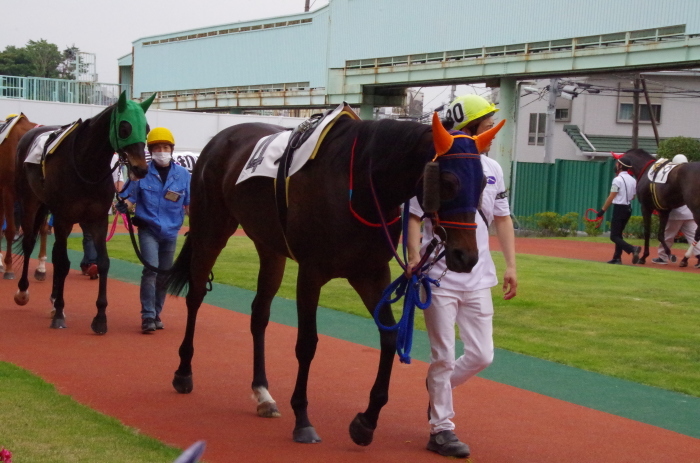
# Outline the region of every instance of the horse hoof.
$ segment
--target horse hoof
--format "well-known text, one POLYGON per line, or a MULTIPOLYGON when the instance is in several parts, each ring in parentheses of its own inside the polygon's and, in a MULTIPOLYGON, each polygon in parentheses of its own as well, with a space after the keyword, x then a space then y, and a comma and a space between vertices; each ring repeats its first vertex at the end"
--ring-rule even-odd
POLYGON ((355 444, 362 446, 366 446, 372 443, 373 437, 374 429, 366 423, 366 419, 362 413, 358 413, 350 425, 349 430, 351 438, 355 444))
POLYGON ((67 328, 64 318, 54 318, 51 323, 50 328, 55 329, 62 329, 67 328))
POLYGON ((46 272, 41 272, 37 270, 36 270, 34 274, 34 278, 38 281, 45 281, 46 279, 46 272))
POLYGON ((27 304, 29 300, 29 292, 27 291, 21 292, 19 289, 14 296, 14 300, 17 305, 23 306, 27 304))
POLYGON ((15 276, 14 272, 5 272, 3 276, 3 279, 8 280, 12 280, 16 277, 15 276))
POLYGON ((106 316, 101 316, 97 315, 99 316, 95 316, 91 324, 91 328, 94 333, 102 335, 107 333, 108 329, 107 328, 107 321, 106 316))
POLYGON ((644 265, 645 263, 645 258, 640 258, 638 262, 638 265, 644 265))
POLYGON ((257 412, 258 416, 265 418, 277 418, 282 416, 275 402, 271 401, 272 402, 264 402, 257 405, 257 412))
POLYGON ((687 267, 688 265, 688 260, 687 258, 683 258, 681 262, 679 263, 679 267, 687 267))
POLYGON ((193 380, 191 374, 186 376, 179 375, 176 371, 172 384, 173 386, 178 393, 184 394, 188 394, 192 392, 193 388, 193 380))
POLYGON ((304 428, 294 429, 293 434, 293 441, 300 443, 318 443, 322 442, 321 438, 318 435, 312 425, 304 428))

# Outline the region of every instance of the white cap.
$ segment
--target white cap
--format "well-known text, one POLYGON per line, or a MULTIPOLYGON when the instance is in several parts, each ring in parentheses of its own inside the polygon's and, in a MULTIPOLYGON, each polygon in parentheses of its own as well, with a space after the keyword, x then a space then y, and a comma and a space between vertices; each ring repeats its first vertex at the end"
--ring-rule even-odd
POLYGON ((683 154, 678 154, 674 156, 672 160, 672 163, 677 164, 688 163, 688 161, 687 157, 683 154))

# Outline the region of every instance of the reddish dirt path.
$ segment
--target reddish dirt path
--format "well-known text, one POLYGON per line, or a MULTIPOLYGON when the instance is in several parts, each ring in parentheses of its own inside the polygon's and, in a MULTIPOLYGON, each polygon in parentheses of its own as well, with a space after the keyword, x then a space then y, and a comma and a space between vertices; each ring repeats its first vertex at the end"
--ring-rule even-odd
MULTIPOLYGON (((102 336, 93 335, 88 327, 95 310, 96 283, 72 270, 67 279, 67 330, 56 331, 48 329, 50 281, 30 283, 32 301, 25 307, 16 307, 12 301, 17 282, 0 279, 0 360, 12 362, 33 371, 73 398, 165 442, 183 448, 198 439, 207 440, 206 462, 252 461, 315 462, 443 462, 447 460, 424 450, 428 432, 425 416, 427 397, 424 386, 427 364, 416 361, 411 365, 395 364, 390 401, 383 411, 373 445, 359 448, 350 441, 347 432, 348 423, 365 404, 377 364, 377 350, 321 335, 310 383, 310 416, 324 442, 316 446, 292 443, 293 415, 289 403, 296 373, 294 342, 297 330, 271 322, 268 332, 268 367, 271 390, 284 416, 280 419, 258 419, 250 397, 251 351, 248 316, 204 304, 200 311, 194 366, 195 389, 191 395, 178 395, 169 384, 178 362, 177 351, 184 329, 185 315, 184 300, 169 298, 163 318, 167 329, 147 336, 139 332, 138 286, 110 280, 109 334, 102 336)), ((674 462, 697 462, 700 458, 700 440, 476 377, 455 392, 458 433, 471 444, 474 462, 611 462, 656 460, 674 462)))

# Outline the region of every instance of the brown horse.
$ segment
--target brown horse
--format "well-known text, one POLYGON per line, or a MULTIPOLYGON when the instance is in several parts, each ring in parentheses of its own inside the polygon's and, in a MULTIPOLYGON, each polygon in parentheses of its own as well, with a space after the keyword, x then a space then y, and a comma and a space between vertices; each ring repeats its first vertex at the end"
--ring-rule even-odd
MULTIPOLYGON (((296 347, 298 374, 291 402, 296 417, 293 440, 304 443, 321 442, 307 415, 307 386, 310 367, 317 345, 316 313, 321 287, 334 278, 346 278, 372 314, 390 280, 389 264, 402 227, 397 223, 389 226, 390 245, 379 223, 379 211, 389 219, 397 217, 399 205, 417 194, 425 165, 441 150, 433 148, 452 138, 438 122, 432 127, 411 122, 383 121, 360 121, 347 117, 339 120, 326 135, 315 157, 290 179, 288 186, 288 205, 286 227, 282 225, 277 209, 273 179, 260 176, 236 183, 256 144, 261 138, 282 131, 282 127, 259 123, 237 125, 219 132, 205 147, 193 171, 191 187, 190 231, 169 277, 169 290, 177 295, 188 285, 186 300, 188 311, 186 333, 179 350, 180 362, 172 384, 179 393, 190 393, 193 387, 192 374, 193 341, 197 312, 207 291, 207 282, 217 257, 240 224, 253 241, 260 259, 257 294, 252 304, 251 326, 254 368, 252 387, 258 401, 258 415, 265 417, 279 416, 279 412, 269 392, 265 368, 265 330, 269 319, 271 303, 281 283, 287 257, 298 261, 297 292, 298 333, 296 347)), ((381 350, 378 371, 365 412, 358 414, 350 425, 350 436, 358 446, 371 443, 381 409, 388 402, 388 390, 396 344, 396 331, 380 331, 381 350)), ((469 272, 478 260, 475 230, 467 226, 458 229, 456 225, 444 232, 447 266, 454 271, 469 272)), ((473 226, 476 209, 483 186, 483 172, 478 155, 468 155, 461 168, 471 174, 472 186, 468 199, 470 207, 459 212, 439 211, 445 229, 449 222, 473 226)), ((437 180, 443 201, 453 200, 460 189, 460 178, 445 170, 437 180)), ((395 323, 390 308, 385 304, 380 311, 380 322, 386 326, 395 323)), ((481 139, 493 138, 496 131, 492 130, 481 139)))
MULTIPOLYGON (((15 186, 16 154, 18 142, 24 134, 39 125, 30 121, 24 114, 19 114, 19 119, 5 139, 0 144, 0 223, 5 222, 6 226, 4 233, 7 244, 6 252, 4 259, 4 279, 14 279, 14 275, 12 251, 12 244, 16 233, 15 212, 15 203, 16 195, 15 186)), ((46 259, 46 228, 44 224, 40 231, 41 240, 39 256, 40 264, 34 275, 38 281, 44 281, 46 277, 45 265, 46 259)), ((1 253, 2 249, 0 245, 0 260, 3 260, 1 253)), ((3 262, 0 262, 0 268, 3 268, 3 262)), ((0 243, 2 239, 0 235, 0 243)))
POLYGON ((67 252, 67 239, 75 223, 83 223, 83 230, 92 234, 98 256, 99 292, 96 304, 97 312, 90 327, 97 334, 107 333, 106 309, 107 305, 106 289, 109 266, 106 244, 109 208, 115 195, 111 163, 114 152, 118 152, 121 162, 130 165, 130 176, 142 179, 148 171, 144 151, 147 129, 145 113, 153 98, 140 104, 126 99, 123 92, 118 102, 77 126, 45 161, 43 165, 24 162, 36 137, 57 127, 41 127, 29 130, 19 142, 17 153, 18 171, 16 188, 22 205, 22 225, 23 231, 22 252, 25 257, 22 276, 19 281, 15 302, 24 306, 29 300, 28 262, 40 227, 49 211, 54 215, 55 242, 51 256, 54 267, 52 297, 55 308, 51 328, 65 328, 63 291, 65 280, 70 268, 67 252))
MULTIPOLYGON (((643 216, 645 245, 643 256, 639 259, 639 264, 644 264, 646 259, 649 255, 649 242, 651 231, 651 216, 654 210, 658 210, 659 218, 659 227, 657 236, 668 256, 672 253, 665 243, 665 230, 669 215, 671 210, 686 204, 693 214, 695 222, 700 224, 700 163, 690 163, 678 165, 670 171, 665 183, 652 183, 647 174, 649 169, 656 159, 643 149, 633 149, 624 153, 624 157, 630 160, 633 172, 637 179, 637 197, 640 202, 643 216)), ((700 226, 694 238, 696 243, 700 237, 700 226)), ((687 255, 683 260, 687 262, 687 255)))

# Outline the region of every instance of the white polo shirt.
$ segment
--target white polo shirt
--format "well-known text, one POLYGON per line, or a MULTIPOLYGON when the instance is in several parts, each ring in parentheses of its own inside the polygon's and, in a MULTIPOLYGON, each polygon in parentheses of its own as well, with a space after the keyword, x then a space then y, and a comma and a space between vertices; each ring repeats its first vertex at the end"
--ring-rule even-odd
POLYGON ((627 171, 623 171, 615 177, 612 183, 611 192, 616 192, 618 193, 612 201, 613 204, 625 205, 629 205, 636 195, 636 181, 627 171))
MULTIPOLYGON (((495 266, 490 253, 489 244, 488 224, 485 224, 480 214, 476 213, 476 219, 477 227, 476 234, 479 253, 479 260, 470 273, 459 273, 448 270, 441 282, 441 287, 446 289, 468 291, 474 291, 492 287, 498 284, 495 266)), ((496 196, 505 192, 505 187, 502 169, 498 163, 482 154, 481 158, 483 171, 487 181, 481 200, 481 209, 489 222, 493 221, 494 216, 510 216, 509 204, 504 194, 500 199, 496 196)), ((425 252, 426 247, 433 237, 431 220, 424 221, 421 255, 425 252)), ((428 275, 434 279, 438 279, 446 267, 444 257, 432 268, 428 275)), ((410 202, 410 213, 421 218, 424 213, 416 197, 410 202)))

